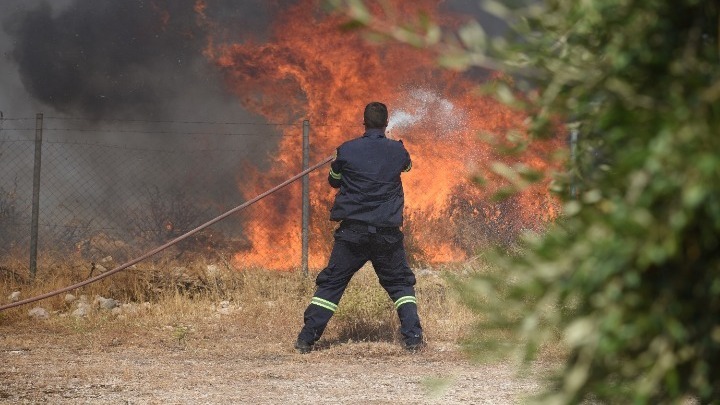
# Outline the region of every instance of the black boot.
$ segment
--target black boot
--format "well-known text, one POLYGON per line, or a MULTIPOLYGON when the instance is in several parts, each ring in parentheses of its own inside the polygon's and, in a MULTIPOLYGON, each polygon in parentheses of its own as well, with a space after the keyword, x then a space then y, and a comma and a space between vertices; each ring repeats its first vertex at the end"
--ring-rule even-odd
POLYGON ((302 354, 306 354, 311 352, 312 350, 313 345, 299 338, 298 338, 294 346, 297 351, 302 354))
POLYGON ((415 353, 425 347, 425 343, 422 336, 406 339, 403 343, 403 348, 409 352, 415 353))

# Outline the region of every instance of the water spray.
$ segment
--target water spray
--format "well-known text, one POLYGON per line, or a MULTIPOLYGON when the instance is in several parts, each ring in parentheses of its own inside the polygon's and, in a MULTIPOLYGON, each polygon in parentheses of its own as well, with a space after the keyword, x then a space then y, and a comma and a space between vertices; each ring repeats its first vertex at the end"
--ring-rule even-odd
POLYGON ((426 123, 428 118, 434 122, 440 122, 445 130, 437 135, 444 136, 451 135, 461 128, 465 128, 467 124, 464 111, 456 107, 454 103, 433 91, 420 88, 415 88, 409 90, 406 98, 398 102, 399 105, 394 107, 392 112, 389 117, 388 124, 386 130, 386 136, 391 139, 395 138, 393 131, 397 129, 409 128, 426 123))
POLYGON ((98 281, 126 269, 131 266, 156 254, 200 231, 253 204, 288 185, 302 177, 330 162, 335 156, 330 156, 272 188, 236 207, 191 230, 152 250, 134 259, 106 272, 72 285, 50 292, 37 296, 0 306, 0 311, 38 301, 61 294, 61 293, 68 292, 98 281))

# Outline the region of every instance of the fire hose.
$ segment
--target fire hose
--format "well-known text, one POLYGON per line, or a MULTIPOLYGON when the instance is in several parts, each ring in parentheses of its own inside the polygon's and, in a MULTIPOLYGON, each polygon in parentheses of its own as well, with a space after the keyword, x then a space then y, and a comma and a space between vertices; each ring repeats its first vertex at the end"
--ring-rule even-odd
POLYGON ((201 225, 138 257, 101 274, 72 285, 47 293, 8 304, 0 306, 0 311, 38 301, 73 290, 98 281, 123 270, 158 253, 200 231, 253 204, 288 185, 305 175, 323 166, 332 160, 334 156, 329 156, 313 166, 306 169, 274 187, 201 225))

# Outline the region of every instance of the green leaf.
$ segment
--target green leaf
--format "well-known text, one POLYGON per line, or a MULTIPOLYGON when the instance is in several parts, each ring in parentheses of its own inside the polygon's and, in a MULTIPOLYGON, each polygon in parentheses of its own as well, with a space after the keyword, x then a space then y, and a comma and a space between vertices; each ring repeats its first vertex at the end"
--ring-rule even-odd
POLYGON ((366 24, 370 22, 372 18, 372 16, 368 9, 362 0, 347 0, 348 14, 351 18, 361 23, 366 24))
POLYGON ((476 52, 484 52, 487 47, 487 36, 484 30, 480 24, 473 20, 460 28, 458 34, 464 46, 476 52))
POLYGON ((481 3, 483 9, 490 14, 495 16, 502 20, 507 20, 511 15, 511 10, 507 7, 501 2, 494 0, 483 0, 481 3))
POLYGON ((442 67, 449 69, 456 70, 465 70, 469 68, 471 64, 471 59, 467 53, 461 52, 454 53, 447 53, 443 54, 438 57, 438 64, 442 67))

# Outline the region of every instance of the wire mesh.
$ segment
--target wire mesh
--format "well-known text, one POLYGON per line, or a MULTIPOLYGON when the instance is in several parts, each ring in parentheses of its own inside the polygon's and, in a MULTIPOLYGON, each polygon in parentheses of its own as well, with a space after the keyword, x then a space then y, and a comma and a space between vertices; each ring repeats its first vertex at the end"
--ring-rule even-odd
MULTIPOLYGON (((247 168, 261 170, 283 136, 277 125, 250 123, 117 121, 102 123, 54 118, 45 118, 43 129, 38 250, 40 268, 44 257, 77 257, 95 265, 103 262, 105 267, 128 260, 184 233, 253 197, 242 193, 250 179, 247 168)), ((0 253, 24 257, 28 254, 31 216, 35 122, 29 119, 3 119, 0 134, 0 253)), ((251 212, 228 219, 196 234, 163 253, 186 261, 199 256, 215 256, 242 265, 242 253, 254 256, 254 265, 260 267, 272 262, 277 267, 294 269, 300 266, 300 253, 275 251, 268 252, 253 244, 249 237, 263 234, 262 228, 269 226, 251 212)), ((289 227, 288 233, 300 234, 300 214, 298 210, 297 227, 289 227)), ((301 123, 297 123, 297 135, 302 136, 301 123)), ((289 193, 295 199, 299 192, 289 193)), ((300 207, 300 200, 292 203, 300 207)))
POLYGON ((33 132, 22 130, 9 130, 5 128, 9 125, 24 127, 34 125, 34 119, 4 119, 0 121, 0 253, 4 254, 21 249, 27 250, 29 242, 30 214, 32 195, 33 163, 34 147, 33 132))
MULTIPOLYGON (((301 145, 303 122, 279 124, 230 122, 117 120, 107 121, 46 117, 42 126, 42 158, 39 214, 38 269, 46 268, 58 258, 76 258, 88 264, 86 272, 99 267, 111 268, 160 246, 252 198, 301 171, 302 151, 298 146, 296 155, 277 157, 287 145, 301 145)), ((302 194, 299 181, 162 252, 161 260, 222 262, 226 267, 295 270, 302 268, 302 194)), ((500 201, 477 197, 472 184, 457 184, 449 194, 451 198, 425 211, 414 210, 410 200, 405 213, 405 245, 411 267, 462 260, 488 245, 511 246, 522 231, 541 227, 544 220, 518 214, 528 211, 519 195, 500 201)), ((29 257, 36 123, 35 118, 7 118, 0 120, 0 267, 6 258, 29 257)), ((310 173, 309 269, 316 271, 327 265, 335 224, 327 219, 334 192, 326 184, 327 170, 310 173)), ((421 160, 410 176, 424 176, 426 185, 438 179, 435 174, 423 169, 421 160)), ((530 213, 541 215, 551 203, 541 194, 530 213)), ((326 157, 311 149, 310 163, 326 157)), ((317 139, 323 139, 321 126, 317 139)))

